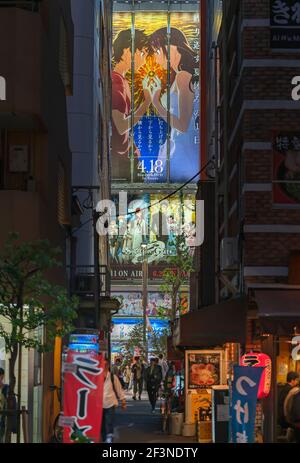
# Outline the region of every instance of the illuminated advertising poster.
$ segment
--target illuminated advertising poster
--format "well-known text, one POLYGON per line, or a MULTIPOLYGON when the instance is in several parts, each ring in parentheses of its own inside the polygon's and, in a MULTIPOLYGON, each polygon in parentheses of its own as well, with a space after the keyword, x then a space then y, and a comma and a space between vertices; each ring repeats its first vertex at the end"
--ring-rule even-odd
MULTIPOLYGON (((149 264, 158 264, 166 261, 167 257, 176 255, 176 236, 184 234, 186 238, 186 244, 192 249, 195 243, 195 200, 193 195, 174 196, 162 202, 163 194, 144 194, 142 195, 128 195, 129 203, 126 215, 117 215, 112 218, 110 225, 110 253, 112 265, 119 265, 130 264, 141 265, 143 258, 143 250, 142 245, 147 245, 147 259, 149 264)), ((116 205, 116 211, 119 211, 118 203, 119 197, 114 195, 113 199, 116 205)))
POLYGON ((200 171, 200 144, 199 113, 200 109, 199 74, 199 37, 200 31, 199 14, 195 12, 171 12, 170 15, 161 11, 139 11, 132 14, 127 12, 113 12, 113 61, 112 84, 112 135, 111 139, 112 157, 112 181, 143 183, 184 183, 200 171))
MULTIPOLYGON (((123 292, 121 293, 115 293, 114 296, 120 300, 121 306, 118 312, 118 316, 143 316, 142 293, 140 292, 123 292)), ((148 292, 147 317, 157 317, 159 308, 165 308, 167 309, 171 307, 171 300, 170 295, 156 292, 148 292)), ((187 313, 189 309, 188 294, 183 292, 180 296, 180 304, 182 308, 182 313, 187 313)))
POLYGON ((294 133, 280 133, 274 134, 273 153, 273 203, 277 205, 287 205, 299 207, 300 203, 300 132, 294 133))
MULTIPOLYGON (((131 330, 136 326, 140 324, 141 326, 143 323, 143 317, 128 318, 115 317, 112 322, 113 324, 113 329, 111 334, 111 338, 112 352, 122 352, 124 349, 126 341, 129 339, 131 330)), ((156 333, 160 333, 168 329, 169 324, 170 323, 166 320, 151 318, 150 317, 149 322, 151 325, 151 329, 155 331, 156 333)), ((148 329, 149 340, 148 338, 149 346, 151 351, 151 337, 148 329)))

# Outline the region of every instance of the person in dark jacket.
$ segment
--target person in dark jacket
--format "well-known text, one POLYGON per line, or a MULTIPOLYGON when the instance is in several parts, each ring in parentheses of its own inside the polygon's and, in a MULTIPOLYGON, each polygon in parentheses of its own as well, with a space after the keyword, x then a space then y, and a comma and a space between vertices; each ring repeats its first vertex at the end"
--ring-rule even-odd
POLYGON ((290 391, 295 387, 296 387, 299 382, 299 374, 295 372, 289 372, 287 375, 287 382, 280 392, 278 400, 278 424, 285 430, 289 429, 289 425, 286 420, 284 412, 284 403, 290 391))
POLYGON ((152 409, 152 413, 156 412, 155 411, 155 407, 158 395, 159 388, 162 381, 162 368, 158 363, 158 359, 152 357, 150 361, 150 366, 147 368, 145 376, 146 380, 147 388, 149 399, 152 409))

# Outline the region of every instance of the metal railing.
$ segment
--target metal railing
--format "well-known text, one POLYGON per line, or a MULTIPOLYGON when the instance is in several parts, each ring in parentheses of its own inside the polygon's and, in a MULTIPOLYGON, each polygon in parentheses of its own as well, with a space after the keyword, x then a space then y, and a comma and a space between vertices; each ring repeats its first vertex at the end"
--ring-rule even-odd
POLYGON ((18 8, 33 12, 39 12, 39 8, 42 1, 43 0, 0 0, 0 7, 4 7, 6 8, 11 7, 18 8))
MULTIPOLYGON (((95 267, 92 265, 81 265, 83 266, 68 267, 70 274, 70 285, 71 293, 76 295, 84 299, 95 299, 95 294, 96 282, 95 267)), ((111 277, 108 268, 104 265, 100 265, 99 270, 100 296, 110 296, 111 277)))

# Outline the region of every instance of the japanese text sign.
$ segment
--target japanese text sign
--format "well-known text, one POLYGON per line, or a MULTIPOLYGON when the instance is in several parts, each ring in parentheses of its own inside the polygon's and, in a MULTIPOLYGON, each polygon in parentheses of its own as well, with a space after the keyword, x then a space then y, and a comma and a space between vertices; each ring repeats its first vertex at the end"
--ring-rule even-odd
POLYGON ((232 440, 233 443, 253 443, 255 439, 255 432, 254 434, 255 425, 256 407, 258 390, 264 367, 251 368, 253 367, 234 366, 234 377, 232 393, 231 414, 232 440))
POLYGON ((83 354, 70 350, 67 356, 66 367, 64 370, 64 405, 63 410, 64 414, 64 418, 72 419, 73 427, 65 425, 64 432, 64 443, 72 443, 71 436, 72 432, 76 431, 89 439, 93 442, 100 442, 103 401, 104 361, 102 356, 92 352, 83 354), (72 364, 72 368, 67 366, 72 364))
POLYGON ((295 49, 299 48, 300 40, 300 2, 296 0, 271 0, 270 5, 271 43, 272 48, 285 49, 295 49))

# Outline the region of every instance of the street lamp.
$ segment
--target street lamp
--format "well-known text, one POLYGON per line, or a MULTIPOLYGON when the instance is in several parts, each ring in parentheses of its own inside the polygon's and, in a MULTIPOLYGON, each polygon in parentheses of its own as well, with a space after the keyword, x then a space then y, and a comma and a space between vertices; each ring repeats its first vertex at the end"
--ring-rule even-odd
POLYGON ((147 316, 148 294, 148 272, 147 251, 147 247, 146 243, 141 245, 143 259, 142 270, 142 274, 143 296, 143 342, 145 354, 145 360, 148 361, 148 356, 147 335, 146 329, 147 325, 147 316))

